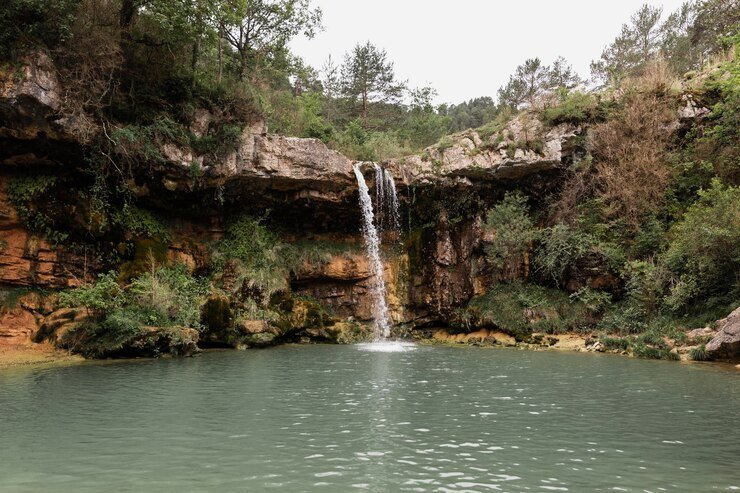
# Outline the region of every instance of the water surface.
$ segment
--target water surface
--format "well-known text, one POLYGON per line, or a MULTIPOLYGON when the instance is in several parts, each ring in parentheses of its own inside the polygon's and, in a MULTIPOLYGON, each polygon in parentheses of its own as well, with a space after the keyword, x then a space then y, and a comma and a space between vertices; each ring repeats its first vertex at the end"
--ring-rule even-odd
POLYGON ((214 352, 187 359, 105 362, 58 368, 0 371, 0 492, 199 491, 330 491, 636 491, 728 491, 740 489, 740 375, 727 367, 638 360, 606 355, 471 348, 421 347, 413 351, 389 353, 364 351, 352 346, 286 346, 264 351, 214 352))

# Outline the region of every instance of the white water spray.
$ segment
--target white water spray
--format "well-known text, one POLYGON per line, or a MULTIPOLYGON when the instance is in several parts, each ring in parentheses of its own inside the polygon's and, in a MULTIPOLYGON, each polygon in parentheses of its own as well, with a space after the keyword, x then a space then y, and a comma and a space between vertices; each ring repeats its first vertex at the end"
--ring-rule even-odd
POLYGON ((385 298, 386 290, 383 274, 383 268, 380 256, 380 239, 374 223, 374 215, 372 202, 368 187, 359 166, 355 165, 353 169, 359 186, 360 203, 363 219, 362 229, 367 251, 371 276, 371 291, 374 301, 372 309, 375 327, 375 340, 379 341, 388 337, 390 333, 390 327, 387 302, 385 298))

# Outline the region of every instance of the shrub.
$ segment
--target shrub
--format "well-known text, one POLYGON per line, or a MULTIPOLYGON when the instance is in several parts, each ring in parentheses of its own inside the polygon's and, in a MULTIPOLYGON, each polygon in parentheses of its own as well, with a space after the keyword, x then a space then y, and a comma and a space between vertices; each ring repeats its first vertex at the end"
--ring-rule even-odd
POLYGON ((675 119, 675 111, 671 99, 653 92, 632 91, 623 98, 623 108, 607 121, 594 127, 594 167, 591 188, 607 207, 608 216, 626 219, 636 230, 645 214, 656 212, 662 203, 669 183, 669 169, 665 156, 672 135, 672 123, 675 119))
POLYGON ((707 352, 704 343, 702 345, 691 349, 689 352, 689 358, 694 361, 704 361, 708 360, 709 356, 707 352))
POLYGON ((622 334, 635 334, 644 332, 649 328, 645 316, 637 309, 628 303, 620 303, 612 306, 605 312, 603 318, 597 323, 597 328, 605 330, 610 332, 622 334))
POLYGON ((677 360, 681 358, 675 353, 664 347, 655 348, 638 342, 633 345, 633 355, 640 358, 670 360, 677 360))
POLYGON ((29 231, 36 233, 44 237, 54 244, 60 244, 67 240, 69 234, 65 231, 59 230, 54 218, 47 213, 48 208, 45 210, 38 206, 46 202, 47 206, 51 204, 51 200, 46 200, 51 192, 59 183, 58 177, 53 175, 35 174, 37 175, 15 175, 8 180, 7 189, 8 196, 29 231))
POLYGON ((576 300, 582 303, 592 314, 599 314, 606 310, 611 304, 612 298, 611 294, 603 291, 596 290, 586 287, 585 287, 570 295, 571 300, 576 300))
POLYGON ((625 273, 627 278, 626 286, 628 302, 634 309, 644 317, 651 317, 657 314, 660 308, 667 284, 669 273, 663 264, 652 260, 646 261, 634 261, 627 264, 625 273))
POLYGON ((499 284, 484 295, 473 299, 461 315, 468 325, 479 326, 492 325, 511 334, 519 340, 526 340, 532 332, 558 333, 568 331, 581 331, 587 328, 590 322, 588 309, 579 301, 570 299, 568 295, 562 291, 532 284, 515 282, 506 284, 499 284))
POLYGON ((688 209, 681 221, 675 224, 669 232, 670 244, 664 256, 665 263, 675 277, 669 293, 665 299, 666 306, 674 311, 685 310, 695 299, 705 299, 718 294, 730 295, 738 290, 738 272, 740 272, 740 187, 726 186, 716 179, 708 190, 701 191, 699 200, 688 209))
POLYGON ((102 318, 111 311, 122 306, 126 300, 122 289, 116 281, 117 275, 114 271, 98 276, 97 280, 93 283, 81 286, 70 291, 60 293, 60 303, 62 306, 73 307, 84 306, 90 315, 96 318, 102 318))
POLYGON ((263 299, 268 299, 272 293, 287 288, 290 272, 296 268, 297 256, 293 248, 281 242, 277 236, 262 225, 259 220, 248 216, 241 216, 232 222, 226 229, 223 239, 213 247, 212 255, 214 266, 218 272, 224 272, 228 265, 235 269, 236 278, 231 286, 224 287, 234 292, 245 287, 259 291, 263 299))
POLYGON ((163 267, 151 272, 145 273, 134 280, 130 288, 130 303, 135 306, 146 311, 152 318, 149 325, 166 326, 182 326, 196 328, 200 327, 201 309, 207 290, 205 283, 189 275, 185 266, 180 264, 174 267, 163 267))
POLYGON ((606 350, 613 350, 624 351, 628 350, 630 346, 630 342, 627 338, 603 336, 600 340, 606 350))
POLYGON ((544 109, 540 114, 541 120, 547 125, 554 126, 563 123, 568 123, 576 125, 586 122, 593 122, 603 115, 600 109, 598 100, 594 95, 578 91, 574 91, 562 94, 561 93, 559 102, 556 106, 544 109))
POLYGON ((10 59, 20 51, 35 43, 40 44, 48 48, 53 48, 70 36, 70 29, 74 19, 74 14, 81 0, 7 0, 0 11, 0 58, 10 59))
POLYGON ((517 271, 523 255, 531 248, 531 243, 537 238, 537 231, 530 216, 526 197, 520 193, 507 193, 502 201, 495 205, 487 214, 485 226, 488 231, 494 233, 494 240, 485 249, 487 259, 491 264, 500 269, 512 263, 516 263, 517 271))
POLYGON ((535 264, 538 270, 542 272, 558 284, 562 281, 563 276, 567 269, 589 251, 593 242, 592 238, 588 235, 572 228, 563 223, 559 223, 542 231, 539 244, 535 253, 535 264))
POLYGON ((136 236, 142 236, 152 238, 157 238, 165 242, 170 239, 170 233, 168 229, 161 219, 153 213, 130 204, 126 204, 119 210, 114 211, 111 215, 112 222, 122 228, 125 232, 130 233, 136 236))

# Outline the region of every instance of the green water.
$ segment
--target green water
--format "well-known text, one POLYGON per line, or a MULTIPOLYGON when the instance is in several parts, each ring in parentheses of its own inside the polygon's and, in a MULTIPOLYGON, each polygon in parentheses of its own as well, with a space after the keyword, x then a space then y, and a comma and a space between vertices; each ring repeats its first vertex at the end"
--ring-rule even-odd
POLYGON ((469 348, 423 347, 404 353, 369 353, 352 346, 291 346, 261 351, 208 353, 189 359, 95 363, 61 368, 0 371, 0 492, 49 492, 346 491, 724 491, 740 489, 740 372, 724 367, 639 360, 603 355, 469 348))

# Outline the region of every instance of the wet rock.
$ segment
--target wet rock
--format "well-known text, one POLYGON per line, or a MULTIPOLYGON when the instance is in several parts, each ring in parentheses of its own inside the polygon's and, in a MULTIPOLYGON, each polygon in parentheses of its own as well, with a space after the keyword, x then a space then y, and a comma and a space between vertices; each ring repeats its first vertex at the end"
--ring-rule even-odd
POLYGON ((717 322, 718 328, 717 332, 713 339, 706 345, 706 351, 708 359, 715 360, 736 361, 740 361, 740 308, 736 308, 728 317, 717 322))

